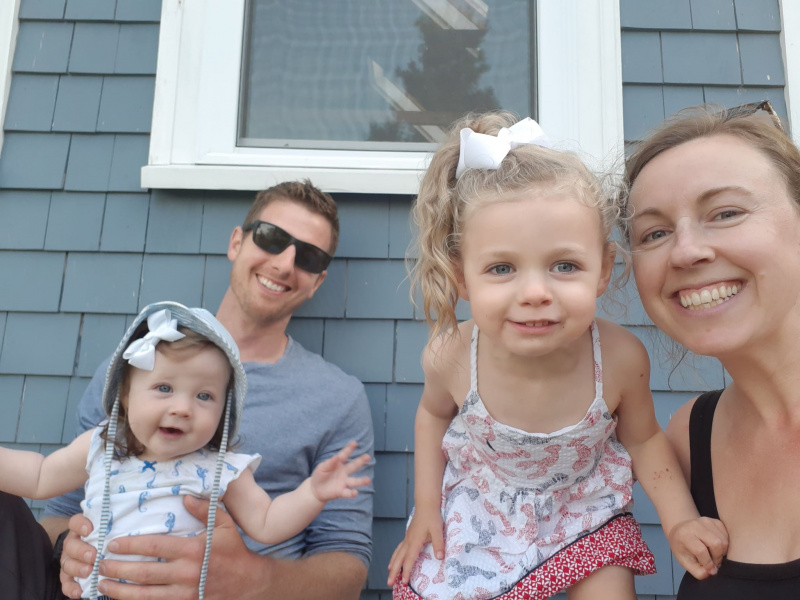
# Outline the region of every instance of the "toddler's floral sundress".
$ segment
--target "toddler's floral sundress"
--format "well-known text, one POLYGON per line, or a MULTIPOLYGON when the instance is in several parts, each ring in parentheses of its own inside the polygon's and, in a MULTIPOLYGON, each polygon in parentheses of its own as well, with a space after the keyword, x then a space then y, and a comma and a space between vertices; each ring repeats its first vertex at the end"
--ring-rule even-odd
POLYGON ((631 514, 633 480, 630 456, 615 436, 616 423, 603 398, 600 343, 596 323, 592 328, 596 397, 580 422, 549 434, 531 433, 497 422, 488 413, 477 391, 477 326, 473 331, 471 346, 471 390, 443 438, 443 450, 448 460, 443 479, 442 515, 445 526, 445 559, 436 560, 430 544, 425 545, 412 571, 409 586, 395 582, 394 598, 404 600, 423 598, 427 600, 535 600, 549 598, 606 565, 629 567, 637 574, 655 574, 654 557, 642 539, 640 527, 631 514))

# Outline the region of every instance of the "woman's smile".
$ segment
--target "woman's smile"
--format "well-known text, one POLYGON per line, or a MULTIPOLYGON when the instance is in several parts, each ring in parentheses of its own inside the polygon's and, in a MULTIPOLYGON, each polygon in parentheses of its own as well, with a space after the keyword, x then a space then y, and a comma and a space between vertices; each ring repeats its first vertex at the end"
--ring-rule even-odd
POLYGON ((682 290, 677 294, 682 306, 690 310, 705 310, 721 304, 727 301, 737 294, 742 287, 741 282, 724 282, 700 288, 682 290))

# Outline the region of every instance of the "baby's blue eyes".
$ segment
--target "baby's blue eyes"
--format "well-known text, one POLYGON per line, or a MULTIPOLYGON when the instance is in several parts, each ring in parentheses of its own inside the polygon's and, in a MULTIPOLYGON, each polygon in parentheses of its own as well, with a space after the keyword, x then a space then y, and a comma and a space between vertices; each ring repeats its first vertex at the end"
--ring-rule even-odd
MULTIPOLYGON (((169 394, 173 392, 173 388, 168 384, 159 384, 156 388, 159 393, 165 394, 169 394)), ((209 401, 213 400, 212 394, 205 392, 201 392, 196 395, 196 399, 203 401, 209 401)))

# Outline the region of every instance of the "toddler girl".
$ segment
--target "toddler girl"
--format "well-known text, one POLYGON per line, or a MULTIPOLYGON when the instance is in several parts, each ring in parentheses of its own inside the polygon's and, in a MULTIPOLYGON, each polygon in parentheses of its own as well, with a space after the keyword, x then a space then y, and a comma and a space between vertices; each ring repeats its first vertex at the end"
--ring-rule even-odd
POLYGON ((96 598, 100 559, 155 560, 147 557, 115 555, 104 551, 107 541, 125 535, 165 534, 192 536, 207 532, 206 549, 198 595, 202 599, 217 501, 220 497, 236 522, 251 538, 272 545, 295 535, 310 523, 329 499, 355 496, 357 487, 368 484, 369 478, 350 476, 370 459, 365 454, 349 462, 355 442, 321 465, 294 491, 272 500, 256 483, 253 475, 261 456, 225 452, 237 432, 246 393, 246 378, 234 340, 214 316, 202 308, 187 308, 177 303, 163 302, 147 306, 132 323, 112 357, 103 392, 103 405, 110 419, 77 437, 70 445, 45 457, 39 454, 0 448, 0 490, 26 497, 47 499, 87 484, 82 510, 94 525, 86 541, 98 549, 92 576, 81 582, 84 597, 96 598), (190 515, 183 507, 184 494, 211 499, 207 526, 190 515))
POLYGON ((633 469, 655 505, 676 557, 698 578, 714 573, 728 542, 722 523, 698 517, 678 464, 656 420, 649 385, 649 360, 641 343, 622 327, 594 317, 596 300, 606 289, 612 273, 616 246, 609 239, 617 208, 577 157, 550 149, 546 137, 531 118, 515 124, 509 115, 488 114, 460 123, 433 157, 413 210, 419 233, 419 255, 413 273, 432 332, 422 360, 426 380, 415 423, 415 509, 404 540, 391 558, 388 578, 396 599, 543 599, 566 589, 569 599, 635 599, 633 575, 655 573, 654 560, 631 513, 633 469), (458 298, 469 301, 473 319, 458 325, 455 312, 458 298))

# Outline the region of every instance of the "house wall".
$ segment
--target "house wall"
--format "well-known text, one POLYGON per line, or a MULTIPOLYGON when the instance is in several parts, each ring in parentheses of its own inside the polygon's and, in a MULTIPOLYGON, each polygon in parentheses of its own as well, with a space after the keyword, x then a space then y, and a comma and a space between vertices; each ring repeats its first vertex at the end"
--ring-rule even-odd
MULTIPOLYGON (((97 364, 112 351, 133 315, 152 300, 170 299, 215 310, 227 285, 229 264, 224 254, 231 229, 243 220, 252 193, 142 190, 138 172, 147 159, 158 37, 160 0, 22 0, 0 168, 0 385, 0 444, 48 452, 73 439, 75 407, 97 364)), ((288 329, 302 344, 364 381, 369 396, 376 436, 374 555, 364 599, 389 598, 384 582, 389 555, 401 537, 413 499, 413 419, 423 380, 419 359, 427 329, 409 302, 403 257, 411 237, 408 222, 410 196, 338 194, 342 227, 340 248, 321 291, 299 311, 288 329)), ((733 105, 768 97, 785 116, 777 0, 621 0, 625 139, 631 141, 680 107, 708 100, 733 105)), ((635 332, 654 354, 652 382, 659 418, 664 426, 673 410, 699 390, 725 385, 725 373, 716 363, 702 358, 673 370, 629 285, 618 293, 616 305, 628 305, 626 313, 604 310, 635 332)), ((681 572, 672 560, 651 503, 637 490, 636 514, 657 557, 658 575, 637 580, 640 598, 671 598, 681 572)))

